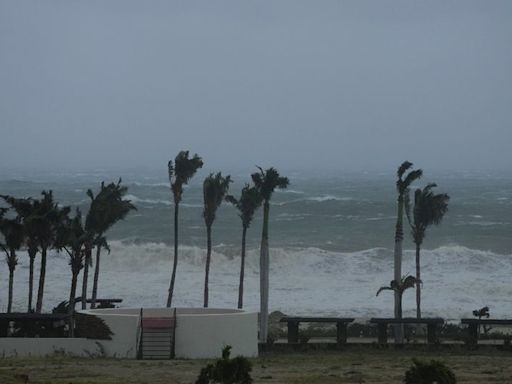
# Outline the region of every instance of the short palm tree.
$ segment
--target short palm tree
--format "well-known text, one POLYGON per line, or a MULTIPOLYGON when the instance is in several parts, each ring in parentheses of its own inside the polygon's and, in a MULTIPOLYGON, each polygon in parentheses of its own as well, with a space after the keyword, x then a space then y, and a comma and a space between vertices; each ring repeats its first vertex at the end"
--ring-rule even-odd
MULTIPOLYGON (((16 253, 21 247, 24 241, 24 229, 19 217, 11 219, 0 217, 0 233, 3 237, 3 239, 0 243, 0 248, 6 253, 6 260, 9 271, 8 304, 7 311, 9 314, 12 310, 14 274, 18 261, 16 253)), ((1 217, 5 212, 3 209, 1 217)))
POLYGON ((289 184, 289 179, 285 177, 280 176, 277 170, 272 167, 264 171, 261 167, 258 167, 259 171, 251 175, 252 179, 257 190, 263 199, 263 224, 260 253, 260 341, 266 344, 268 337, 268 313, 269 281, 269 252, 268 235, 270 200, 275 189, 285 189, 289 184))
MULTIPOLYGON (((396 186, 398 194, 397 205, 397 218, 395 232, 394 261, 394 281, 400 281, 402 272, 402 255, 403 231, 403 227, 404 205, 407 198, 408 198, 410 186, 413 182, 421 177, 423 173, 421 169, 409 171, 413 165, 412 163, 405 161, 399 166, 397 173, 397 178, 396 186)), ((399 315, 399 308, 401 305, 401 299, 397 291, 395 291, 394 312, 396 319, 399 315)), ((402 343, 402 336, 401 327, 396 327, 395 332, 395 342, 402 343)))
POLYGON ((231 182, 230 176, 223 177, 220 171, 215 175, 212 173, 206 177, 203 184, 203 197, 204 201, 203 218, 204 218, 207 231, 207 251, 205 275, 204 290, 204 307, 207 308, 209 300, 209 291, 208 286, 212 247, 211 234, 212 226, 216 216, 216 211, 225 198, 231 182))
POLYGON ((377 291, 376 296, 378 296, 382 290, 390 290, 394 292, 399 297, 398 314, 397 319, 402 319, 402 300, 403 294, 407 289, 412 288, 416 285, 421 284, 421 281, 412 276, 408 275, 403 277, 399 280, 392 280, 389 286, 383 286, 377 291))
MULTIPOLYGON (((436 225, 440 224, 448 209, 448 202, 450 198, 446 193, 436 194, 433 190, 437 185, 433 183, 421 189, 416 189, 414 196, 414 206, 411 211, 408 200, 406 202, 406 211, 416 249, 416 280, 421 281, 420 268, 420 252, 421 246, 425 237, 427 228, 432 225, 436 225)), ((421 284, 416 284, 417 319, 421 319, 421 284)))
POLYGON ((233 204, 238 209, 240 217, 242 221, 242 239, 241 256, 240 279, 239 285, 238 306, 239 310, 243 308, 244 279, 245 269, 246 243, 246 233, 252 221, 254 214, 258 207, 262 204, 263 198, 256 188, 256 187, 246 184, 242 190, 240 198, 238 199, 230 195, 226 196, 226 200, 233 204))
POLYGON ((171 161, 168 162, 168 175, 174 201, 174 253, 173 266, 168 294, 168 297, 166 306, 171 308, 174 289, 178 259, 178 221, 179 205, 182 199, 183 193, 183 188, 203 165, 202 159, 196 154, 191 158, 189 158, 189 151, 180 151, 176 157, 174 163, 171 161))
POLYGON ((33 290, 33 283, 35 258, 39 250, 38 246, 37 229, 33 219, 36 218, 39 206, 39 201, 29 198, 16 198, 9 196, 2 195, 1 197, 16 211, 17 215, 21 218, 24 229, 25 237, 25 241, 29 258, 29 282, 28 305, 28 312, 32 312, 33 290))
MULTIPOLYGON (((86 245, 91 240, 87 239, 90 235, 85 229, 83 224, 81 212, 77 207, 75 217, 71 219, 69 217, 63 218, 58 234, 56 242, 56 247, 60 250, 65 250, 69 257, 69 263, 72 275, 68 310, 69 315, 73 315, 75 306, 75 300, 79 273, 84 267, 84 258, 86 249, 86 245)), ((73 336, 73 327, 71 327, 70 336, 73 336)))
POLYGON ((90 208, 85 220, 85 229, 88 234, 88 242, 86 248, 86 256, 82 288, 82 308, 84 308, 86 301, 88 269, 91 253, 91 246, 96 246, 96 252, 95 267, 91 303, 91 308, 95 308, 97 295, 100 266, 101 248, 109 250, 107 242, 104 235, 113 225, 126 217, 130 211, 137 209, 130 201, 123 199, 127 192, 127 186, 121 186, 121 179, 116 183, 111 183, 105 186, 104 182, 101 183, 100 191, 95 197, 93 193, 89 188, 87 195, 91 201, 90 208))

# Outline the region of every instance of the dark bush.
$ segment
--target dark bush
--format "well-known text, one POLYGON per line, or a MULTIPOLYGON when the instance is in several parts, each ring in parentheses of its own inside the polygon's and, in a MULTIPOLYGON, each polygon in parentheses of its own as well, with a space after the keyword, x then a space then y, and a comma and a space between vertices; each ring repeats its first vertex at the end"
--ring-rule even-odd
POLYGON ((404 383, 407 384, 456 384, 456 378, 452 370, 443 363, 439 361, 433 360, 429 362, 424 362, 414 359, 413 360, 413 366, 406 371, 404 383))
POLYGON ((201 370, 198 378, 195 384, 251 384, 252 380, 250 373, 252 369, 250 361, 242 356, 235 357, 234 359, 230 359, 230 354, 231 346, 226 346, 222 351, 222 358, 217 360, 214 364, 209 364, 201 370))

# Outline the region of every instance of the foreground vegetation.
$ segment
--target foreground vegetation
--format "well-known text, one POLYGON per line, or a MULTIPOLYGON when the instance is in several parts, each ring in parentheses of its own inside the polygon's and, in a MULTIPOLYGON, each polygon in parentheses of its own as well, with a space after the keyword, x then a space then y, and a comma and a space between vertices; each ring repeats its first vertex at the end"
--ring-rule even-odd
MULTIPOLYGON (((506 383, 512 378, 511 352, 493 350, 472 352, 454 351, 429 352, 404 350, 400 351, 371 349, 367 347, 357 347, 341 352, 321 352, 270 354, 251 360, 253 366, 252 375, 255 383, 327 384, 332 383, 403 383, 405 371, 412 366, 412 358, 428 361, 434 359, 442 361, 455 372, 458 383, 506 383)), ((207 360, 142 361, 126 360, 69 358, 57 355, 49 358, 8 358, 0 359, 0 382, 6 384, 25 382, 27 374, 29 383, 53 383, 57 384, 82 383, 98 384, 103 383, 194 383, 207 360)))

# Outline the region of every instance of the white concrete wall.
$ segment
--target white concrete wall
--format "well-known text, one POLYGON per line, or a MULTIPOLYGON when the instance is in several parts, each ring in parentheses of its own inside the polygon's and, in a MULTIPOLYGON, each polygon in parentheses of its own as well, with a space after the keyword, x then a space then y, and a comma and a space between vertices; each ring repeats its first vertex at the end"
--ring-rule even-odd
POLYGON ((51 355, 57 353, 64 353, 68 355, 80 356, 84 357, 101 356, 101 347, 93 340, 78 338, 27 338, 7 337, 5 338, 0 338, 0 356, 4 357, 27 356, 42 356, 51 355))
POLYGON ((98 340, 104 348, 106 355, 110 357, 125 358, 137 358, 138 331, 139 327, 139 314, 135 315, 129 315, 110 313, 100 313, 96 311, 81 311, 81 313, 88 314, 92 314, 104 320, 113 333, 110 340, 98 340))
MULTIPOLYGON (((257 314, 237 310, 190 308, 179 308, 177 311, 175 351, 178 358, 211 358, 220 357, 222 348, 227 345, 232 345, 232 357, 239 355, 254 357, 258 355, 257 323, 257 314)), ((0 338, 0 355, 10 356, 19 355, 46 355, 61 351, 71 355, 84 356, 99 355, 103 352, 107 357, 128 358, 136 358, 138 345, 140 314, 140 309, 129 309, 101 309, 81 311, 81 313, 94 315, 104 320, 113 333, 112 340, 98 340, 58 338, 0 338)), ((144 317, 161 317, 172 316, 174 309, 164 308, 148 308, 144 310, 144 317)))
POLYGON ((205 358, 220 357, 222 348, 227 345, 232 345, 231 356, 242 355, 248 357, 256 357, 258 353, 257 322, 257 313, 225 313, 223 314, 215 314, 177 315, 176 342, 176 357, 181 358, 205 358))
MULTIPOLYGON (((222 349, 225 345, 232 345, 232 357, 239 355, 254 357, 258 355, 257 323, 257 313, 249 313, 239 310, 207 308, 177 308, 177 320, 175 353, 177 358, 209 358, 220 357, 222 349)), ((83 311, 83 313, 93 314, 105 320, 114 334, 112 341, 102 341, 109 356, 125 357, 132 358, 136 357, 136 347, 137 331, 139 321, 140 309, 134 308, 121 308, 117 309, 102 309, 83 311)), ((164 317, 173 315, 173 309, 167 308, 143 308, 144 317, 164 317)))

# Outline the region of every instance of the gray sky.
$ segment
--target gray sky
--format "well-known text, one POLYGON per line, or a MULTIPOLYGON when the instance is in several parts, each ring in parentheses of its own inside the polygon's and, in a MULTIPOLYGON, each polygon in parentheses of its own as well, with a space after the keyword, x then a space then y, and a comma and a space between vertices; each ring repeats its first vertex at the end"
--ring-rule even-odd
POLYGON ((291 168, 383 169, 394 168, 406 158, 422 168, 483 169, 495 167, 512 170, 512 1, 240 1, 132 1, 124 0, 40 1, 0 0, 0 167, 77 167, 162 166, 182 148, 199 153, 210 167, 250 167, 257 164, 291 168))

